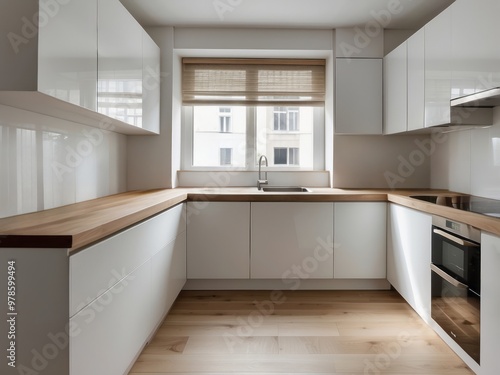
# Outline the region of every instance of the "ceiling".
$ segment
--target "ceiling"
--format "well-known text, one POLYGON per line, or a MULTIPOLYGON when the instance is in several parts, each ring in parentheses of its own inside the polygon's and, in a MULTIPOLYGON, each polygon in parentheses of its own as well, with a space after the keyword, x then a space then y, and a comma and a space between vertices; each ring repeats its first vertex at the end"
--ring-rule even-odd
POLYGON ((330 29, 360 25, 366 25, 370 22, 377 22, 386 28, 395 29, 418 29, 455 0, 120 0, 143 26, 223 27, 298 28, 330 29), (382 19, 375 15, 383 14, 389 17, 382 19))

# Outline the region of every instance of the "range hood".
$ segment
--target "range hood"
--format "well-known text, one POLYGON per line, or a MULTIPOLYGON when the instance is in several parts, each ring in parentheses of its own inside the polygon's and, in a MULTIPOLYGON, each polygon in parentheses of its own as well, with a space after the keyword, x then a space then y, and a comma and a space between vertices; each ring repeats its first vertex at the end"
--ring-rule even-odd
POLYGON ((500 87, 494 88, 479 92, 469 95, 453 99, 452 99, 450 103, 452 107, 458 107, 481 108, 491 108, 496 106, 500 106, 500 87))

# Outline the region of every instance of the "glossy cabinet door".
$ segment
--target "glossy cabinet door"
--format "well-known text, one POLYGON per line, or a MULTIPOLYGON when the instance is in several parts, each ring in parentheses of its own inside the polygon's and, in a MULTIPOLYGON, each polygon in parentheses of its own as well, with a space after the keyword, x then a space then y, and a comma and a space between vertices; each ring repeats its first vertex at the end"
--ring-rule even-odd
POLYGON ((188 202, 187 210, 189 214, 187 226, 187 279, 249 279, 250 245, 250 202, 206 202, 205 206, 200 207, 199 202, 188 202))
POLYGON ((391 284, 412 307, 426 322, 430 322, 431 292, 431 273, 430 269, 431 257, 431 244, 432 216, 415 210, 394 204, 389 204, 387 236, 388 245, 387 250, 387 279, 391 284))
POLYGON ((151 330, 154 330, 163 320, 169 309, 170 309, 186 281, 186 232, 184 231, 152 257, 152 284, 151 295, 152 307, 151 330))
POLYGON ((151 260, 149 260, 70 319, 70 323, 76 333, 71 337, 70 350, 70 375, 98 375, 125 374, 127 370, 146 341, 150 333, 151 311, 150 292, 151 288, 151 260))
POLYGON ((408 104, 407 97, 408 92, 407 81, 407 44, 405 42, 389 53, 384 59, 384 134, 392 134, 405 132, 407 129, 407 108, 408 104))
POLYGON ((336 58, 335 93, 335 132, 338 134, 382 134, 383 129, 383 59, 356 59, 336 58))
POLYGON ((251 278, 256 279, 327 279, 333 278, 333 203, 279 202, 270 202, 262 203, 252 203, 251 210, 251 278))
POLYGON ((481 375, 494 374, 498 372, 498 355, 500 352, 500 327, 499 320, 500 302, 499 283, 500 279, 499 275, 500 265, 500 237, 484 232, 481 235, 481 333, 481 355, 481 375))
POLYGON ((38 43, 38 91, 47 94, 67 102, 96 111, 97 75, 97 0, 73 0, 60 3, 56 1, 48 2, 42 9, 42 13, 50 18, 44 26, 39 28, 38 43))
POLYGON ((143 30, 143 101, 142 105, 143 117, 142 121, 143 125, 143 128, 156 133, 159 133, 160 112, 160 86, 162 75, 161 77, 160 64, 160 49, 148 34, 143 30))
POLYGON ((422 129, 425 125, 425 28, 421 28, 407 40, 407 114, 407 131, 422 129))
POLYGON ((98 112, 113 118, 138 127, 142 127, 142 109, 143 101, 142 94, 143 90, 142 83, 143 71, 142 50, 143 30, 137 22, 118 0, 99 0, 98 17, 98 112))
POLYGON ((451 117, 450 107, 452 70, 451 53, 452 34, 451 27, 451 9, 449 7, 425 25, 425 126, 427 127, 450 123, 451 117))
POLYGON ((334 237, 335 241, 334 254, 334 278, 339 279, 386 279, 386 216, 387 204, 383 202, 335 202, 334 207, 334 237))
POLYGON ((453 98, 500 86, 500 48, 498 44, 498 36, 500 32, 500 24, 497 19, 500 12, 500 2, 496 0, 483 0, 479 1, 458 0, 451 5, 452 21, 452 46, 453 66, 452 89, 451 93, 453 98))

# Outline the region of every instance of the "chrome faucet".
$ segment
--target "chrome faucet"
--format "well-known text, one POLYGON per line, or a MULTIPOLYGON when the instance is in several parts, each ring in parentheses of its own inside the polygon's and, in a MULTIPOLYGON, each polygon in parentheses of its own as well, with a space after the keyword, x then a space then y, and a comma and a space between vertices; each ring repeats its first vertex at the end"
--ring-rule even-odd
POLYGON ((261 172, 262 160, 264 159, 266 168, 268 165, 268 160, 266 156, 265 155, 261 155, 259 159, 258 166, 259 168, 257 186, 258 190, 260 190, 262 189, 261 185, 266 185, 268 184, 267 175, 267 171, 263 172, 265 173, 265 176, 263 180, 261 176, 261 172))

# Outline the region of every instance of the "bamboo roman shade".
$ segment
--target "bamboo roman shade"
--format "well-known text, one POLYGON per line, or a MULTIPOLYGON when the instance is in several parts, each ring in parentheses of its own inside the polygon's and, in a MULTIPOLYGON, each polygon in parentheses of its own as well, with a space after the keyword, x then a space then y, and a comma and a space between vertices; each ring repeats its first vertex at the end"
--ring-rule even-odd
POLYGON ((298 59, 234 59, 184 58, 182 62, 183 67, 182 82, 183 105, 255 105, 292 106, 305 105, 310 106, 324 105, 325 95, 325 60, 298 59))

